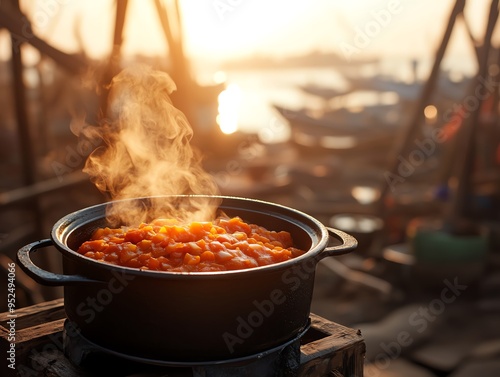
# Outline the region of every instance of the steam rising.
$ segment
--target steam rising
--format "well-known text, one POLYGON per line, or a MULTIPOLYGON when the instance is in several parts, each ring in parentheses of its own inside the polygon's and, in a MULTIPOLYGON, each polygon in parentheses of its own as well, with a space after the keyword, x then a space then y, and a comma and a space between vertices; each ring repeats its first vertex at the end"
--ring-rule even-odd
MULTIPOLYGON (((109 119, 100 127, 86 127, 82 132, 88 137, 100 137, 103 142, 89 157, 83 171, 87 173, 98 189, 109 194, 113 200, 151 196, 185 194, 205 194, 214 195, 218 193, 218 188, 213 178, 203 170, 200 158, 190 146, 193 131, 183 113, 174 107, 169 96, 177 88, 168 74, 145 67, 134 67, 122 71, 112 80, 109 101, 109 119)), ((161 205, 153 208, 146 208, 139 206, 131 208, 130 202, 114 204, 108 208, 108 220, 125 224, 133 224, 159 217, 175 217, 185 221, 211 220, 215 215, 216 203, 194 198, 191 202, 191 210, 180 210, 171 200, 160 200, 161 205)))

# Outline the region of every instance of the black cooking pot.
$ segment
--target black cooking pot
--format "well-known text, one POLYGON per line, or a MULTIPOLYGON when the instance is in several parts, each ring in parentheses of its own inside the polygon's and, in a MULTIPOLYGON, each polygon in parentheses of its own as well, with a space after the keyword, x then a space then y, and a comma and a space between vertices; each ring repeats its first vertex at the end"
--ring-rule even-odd
MULTIPOLYGON (((218 209, 230 216, 239 216, 246 222, 258 224, 270 230, 291 232, 295 247, 308 251, 299 257, 280 263, 244 270, 194 273, 149 271, 111 265, 85 257, 76 252, 79 246, 88 239, 96 228, 106 226, 105 212, 106 204, 86 208, 63 217, 53 227, 50 239, 35 242, 18 250, 18 261, 23 270, 37 282, 48 285, 63 285, 65 308, 68 317, 78 328, 86 339, 109 350, 134 357, 152 360, 169 360, 175 362, 200 362, 241 358, 277 347, 295 337, 307 326, 312 296, 316 263, 324 257, 344 254, 357 247, 356 239, 343 232, 328 228, 312 217, 294 209, 271 203, 250 199, 231 197, 217 197, 222 201, 218 209), (63 255, 63 275, 42 270, 31 261, 30 253, 53 244, 63 255), (337 240, 332 247, 331 235, 337 240)), ((130 199, 148 205, 165 197, 130 199)), ((180 206, 189 201, 190 196, 175 196, 180 206)), ((214 196, 201 196, 210 199, 214 196)))

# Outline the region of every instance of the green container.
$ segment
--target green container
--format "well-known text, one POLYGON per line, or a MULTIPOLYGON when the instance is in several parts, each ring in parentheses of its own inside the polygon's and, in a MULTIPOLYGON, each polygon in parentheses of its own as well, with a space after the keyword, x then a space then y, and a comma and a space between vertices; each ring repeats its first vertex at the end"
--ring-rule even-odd
POLYGON ((488 249, 488 240, 486 236, 482 235, 455 235, 441 231, 431 230, 421 230, 416 233, 412 241, 412 247, 417 262, 423 262, 440 264, 445 263, 475 262, 484 260, 488 249))
POLYGON ((415 263, 413 267, 413 276, 420 285, 428 289, 431 288, 437 292, 441 292, 443 285, 446 280, 452 282, 456 281, 460 284, 470 285, 478 281, 483 274, 486 263, 486 259, 488 248, 488 240, 486 236, 482 235, 456 235, 437 230, 421 230, 415 234, 412 240, 411 245, 412 250, 415 257, 415 263))

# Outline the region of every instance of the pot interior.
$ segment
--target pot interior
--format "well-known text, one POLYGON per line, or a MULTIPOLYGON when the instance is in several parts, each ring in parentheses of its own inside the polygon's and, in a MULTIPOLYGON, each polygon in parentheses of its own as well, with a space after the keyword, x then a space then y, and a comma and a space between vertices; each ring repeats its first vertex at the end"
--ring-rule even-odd
MULTIPOLYGON (((246 222, 262 226, 269 230, 280 231, 286 231, 291 234, 295 247, 307 252, 314 250, 320 251, 325 247, 328 240, 328 235, 324 226, 317 220, 297 210, 271 203, 251 199, 228 197, 219 197, 223 200, 219 206, 219 214, 224 213, 230 217, 239 216, 246 222)), ((76 251, 82 243, 88 240, 97 228, 109 226, 105 216, 106 208, 106 203, 86 208, 68 215, 55 224, 52 233, 53 240, 59 247, 76 254, 76 251)), ((163 197, 145 198, 129 199, 143 201, 145 205, 149 205, 156 200, 165 200, 164 196, 163 197)), ((189 205, 184 200, 180 200, 179 205, 189 205)), ((177 196, 175 197, 188 200, 189 196, 177 196)))

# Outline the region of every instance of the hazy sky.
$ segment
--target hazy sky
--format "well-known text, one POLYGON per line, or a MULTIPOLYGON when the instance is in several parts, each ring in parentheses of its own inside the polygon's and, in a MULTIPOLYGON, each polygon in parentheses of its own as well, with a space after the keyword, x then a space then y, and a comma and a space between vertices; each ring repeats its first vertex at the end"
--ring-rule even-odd
MULTIPOLYGON (((186 49, 190 55, 222 58, 253 54, 270 54, 299 53, 314 49, 339 52, 353 57, 371 55, 395 55, 411 57, 423 57, 432 55, 455 0, 227 0, 180 0, 183 22, 186 49)), ((90 56, 99 57, 109 53, 114 22, 114 0, 23 0, 22 5, 39 34, 66 51, 76 51, 80 44, 90 56)), ((130 0, 126 26, 124 51, 130 53, 138 52, 149 55, 166 54, 165 41, 153 5, 153 0, 130 0)), ((481 37, 489 0, 469 0, 466 15, 476 35, 481 37)), ((466 39, 464 29, 461 24, 454 34, 453 53, 461 54, 470 52, 470 44, 466 39)), ((8 56, 8 44, 3 34, 1 51, 3 57, 8 56)))

